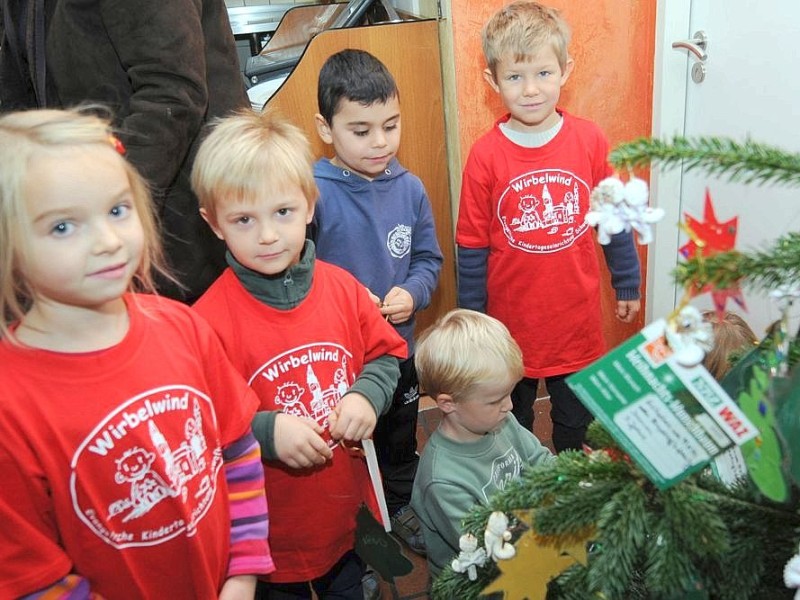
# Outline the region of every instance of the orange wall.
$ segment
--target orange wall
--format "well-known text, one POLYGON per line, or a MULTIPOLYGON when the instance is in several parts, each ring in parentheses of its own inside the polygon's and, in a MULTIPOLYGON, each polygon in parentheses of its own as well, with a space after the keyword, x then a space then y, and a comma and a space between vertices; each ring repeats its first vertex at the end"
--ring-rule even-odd
MULTIPOLYGON (((572 28, 573 36, 570 51, 575 63, 573 74, 562 91, 561 105, 570 112, 594 120, 604 129, 612 145, 641 136, 649 135, 651 131, 654 34, 656 15, 655 1, 643 0, 550 0, 549 4, 559 9, 572 28)), ((480 41, 480 29, 494 11, 509 2, 501 0, 451 0, 454 52, 461 160, 463 165, 473 141, 505 112, 497 96, 483 80, 482 72, 485 67, 480 41)), ((627 325, 619 324, 613 316, 613 293, 608 285, 604 297, 604 314, 609 315, 606 321, 606 338, 614 346, 643 327, 643 309, 637 323, 627 325)), ((645 254, 641 252, 644 282, 645 254)))

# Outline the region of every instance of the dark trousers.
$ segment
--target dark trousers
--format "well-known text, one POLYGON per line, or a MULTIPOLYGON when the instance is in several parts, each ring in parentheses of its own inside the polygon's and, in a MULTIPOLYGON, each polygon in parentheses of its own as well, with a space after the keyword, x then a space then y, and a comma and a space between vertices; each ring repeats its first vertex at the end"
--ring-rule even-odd
POLYGON ((351 550, 344 555, 326 574, 321 577, 308 582, 286 583, 269 583, 258 581, 254 600, 287 600, 312 599, 312 590, 318 599, 335 600, 363 600, 363 595, 361 579, 364 573, 365 565, 355 552, 351 550))
MULTIPOLYGON (((562 375, 544 378, 546 387, 550 396, 551 408, 550 414, 553 428, 552 435, 553 445, 557 453, 569 449, 581 449, 585 436, 586 431, 593 417, 564 381, 569 374, 562 375)), ((512 412, 523 427, 532 431, 534 420, 533 404, 536 398, 538 379, 534 378, 523 378, 515 387, 511 394, 512 404, 512 412)))
POLYGON ((419 387, 413 357, 400 362, 400 377, 388 412, 379 417, 373 435, 376 451, 383 480, 389 514, 393 515, 402 507, 409 504, 418 461, 416 434, 419 405, 419 387))

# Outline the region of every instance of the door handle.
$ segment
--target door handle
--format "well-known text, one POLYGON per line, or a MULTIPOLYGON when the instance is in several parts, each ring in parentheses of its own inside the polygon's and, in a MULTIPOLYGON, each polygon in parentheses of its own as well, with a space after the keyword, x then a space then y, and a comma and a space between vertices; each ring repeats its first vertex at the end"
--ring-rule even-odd
POLYGON ((685 49, 695 56, 699 61, 704 62, 708 57, 707 53, 708 39, 706 33, 701 30, 695 33, 693 38, 689 40, 680 40, 672 43, 672 49, 685 49))

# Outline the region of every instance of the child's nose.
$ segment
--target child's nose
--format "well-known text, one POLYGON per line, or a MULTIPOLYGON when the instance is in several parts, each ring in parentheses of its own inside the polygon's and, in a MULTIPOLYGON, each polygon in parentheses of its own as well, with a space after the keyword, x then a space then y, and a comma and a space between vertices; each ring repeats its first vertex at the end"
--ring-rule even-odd
POLYGON ((272 224, 268 222, 263 222, 259 230, 259 243, 272 243, 276 241, 278 237, 276 228, 272 224))
POLYGON ((378 147, 382 147, 387 145, 387 137, 384 131, 378 129, 373 136, 373 142, 374 146, 378 147))
POLYGON ((539 92, 538 83, 533 79, 526 79, 524 85, 523 91, 525 95, 530 96, 534 96, 539 92))
POLYGON ((99 253, 112 252, 118 249, 122 246, 122 241, 118 232, 113 225, 106 223, 96 225, 95 244, 95 251, 99 253))

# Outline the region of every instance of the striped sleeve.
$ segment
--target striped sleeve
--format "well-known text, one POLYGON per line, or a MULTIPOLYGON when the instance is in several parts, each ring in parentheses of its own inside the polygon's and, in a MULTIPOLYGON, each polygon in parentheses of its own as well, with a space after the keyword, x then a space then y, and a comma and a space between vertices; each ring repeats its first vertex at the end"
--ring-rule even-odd
POLYGON ((223 449, 224 468, 228 489, 231 520, 230 555, 228 570, 228 576, 241 575, 259 575, 271 573, 275 570, 268 543, 268 512, 264 486, 263 470, 259 446, 252 433, 249 432, 223 449))
POLYGON ((19 600, 102 600, 102 597, 91 592, 88 580, 78 575, 70 574, 48 587, 29 595, 24 596, 19 600))

